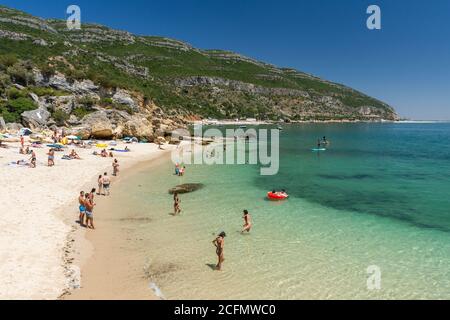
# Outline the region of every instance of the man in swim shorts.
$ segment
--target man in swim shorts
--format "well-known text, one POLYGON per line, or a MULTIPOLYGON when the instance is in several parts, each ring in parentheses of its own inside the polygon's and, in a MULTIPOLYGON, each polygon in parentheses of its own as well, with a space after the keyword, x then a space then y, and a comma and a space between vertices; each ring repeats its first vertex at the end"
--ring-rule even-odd
POLYGON ((224 239, 226 235, 225 232, 221 232, 217 237, 216 239, 212 241, 212 242, 216 248, 216 254, 218 257, 218 262, 216 266, 216 270, 221 271, 222 264, 225 259, 224 258, 224 239))
POLYGON ((81 191, 78 199, 79 203, 79 221, 80 225, 84 226, 84 220, 86 208, 85 205, 85 195, 84 191, 81 191))
POLYGON ((104 195, 110 195, 110 179, 107 175, 106 171, 103 176, 102 181, 104 193, 104 195))
POLYGON ((248 210, 244 210, 243 213, 244 213, 243 217, 244 221, 243 230, 240 232, 242 233, 246 232, 250 232, 251 226, 252 228, 252 223, 250 213, 249 215, 248 210))

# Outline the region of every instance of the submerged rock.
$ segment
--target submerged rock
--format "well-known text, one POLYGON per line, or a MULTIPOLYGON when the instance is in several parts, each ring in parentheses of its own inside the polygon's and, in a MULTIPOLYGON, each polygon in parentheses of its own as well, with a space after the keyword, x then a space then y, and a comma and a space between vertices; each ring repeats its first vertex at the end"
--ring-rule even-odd
POLYGON ((175 187, 171 189, 169 189, 169 194, 179 193, 180 194, 193 192, 198 190, 204 187, 204 184, 198 183, 188 183, 186 184, 182 184, 175 187))

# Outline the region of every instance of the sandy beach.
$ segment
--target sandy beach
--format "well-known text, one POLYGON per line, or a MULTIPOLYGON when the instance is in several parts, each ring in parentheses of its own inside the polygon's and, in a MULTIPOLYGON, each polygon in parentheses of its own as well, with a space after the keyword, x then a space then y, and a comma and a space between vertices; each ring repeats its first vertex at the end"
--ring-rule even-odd
MULTIPOLYGON (((74 245, 68 259, 74 259, 73 264, 81 267, 81 287, 70 291, 61 298, 67 300, 84 300, 88 299, 103 300, 149 300, 159 299, 143 275, 144 274, 142 266, 146 263, 142 258, 141 249, 135 246, 136 237, 135 230, 152 220, 140 214, 133 209, 118 211, 111 202, 109 197, 97 196, 95 200, 98 208, 96 212, 96 231, 80 232, 73 233, 74 245), (95 247, 90 250, 90 246, 95 247)), ((164 162, 170 161, 170 152, 165 152, 150 160, 142 162, 126 169, 124 173, 114 181, 121 184, 131 174, 138 174, 143 170, 149 171, 157 167, 164 162)), ((114 190, 111 196, 115 197, 114 190)))
MULTIPOLYGON (((71 256, 74 251, 83 248, 82 256, 89 256, 92 252, 92 247, 83 239, 85 233, 93 233, 97 230, 87 230, 76 223, 78 215, 76 202, 79 191, 87 191, 97 186, 96 179, 98 175, 106 171, 111 175, 113 158, 103 158, 92 154, 94 150, 100 151, 100 148, 85 149, 75 148, 82 160, 61 160, 62 155, 70 153, 71 147, 55 154, 55 167, 47 167, 47 153, 49 148, 33 148, 37 156, 37 168, 7 165, 22 159, 28 161, 31 156, 19 154, 20 143, 6 143, 8 149, 0 148, 0 180, 2 184, 0 199, 2 206, 0 224, 2 231, 0 235, 0 245, 2 249, 0 255, 0 299, 56 299, 71 289, 80 285, 80 269, 71 256)), ((121 172, 139 163, 151 160, 168 153, 158 149, 157 144, 132 144, 128 147, 133 151, 126 153, 114 152, 114 158, 118 159, 121 172)), ((125 146, 120 143, 115 147, 122 150, 125 146)), ((112 189, 116 179, 112 178, 112 189)), ((30 144, 25 139, 25 146, 30 144)), ((173 148, 167 145, 164 149, 173 148)))

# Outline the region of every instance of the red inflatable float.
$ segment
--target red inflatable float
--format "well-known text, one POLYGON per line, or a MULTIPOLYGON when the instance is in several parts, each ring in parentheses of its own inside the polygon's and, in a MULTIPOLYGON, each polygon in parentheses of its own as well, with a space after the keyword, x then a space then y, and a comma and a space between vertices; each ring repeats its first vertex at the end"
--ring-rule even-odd
POLYGON ((268 191, 267 196, 270 200, 283 200, 288 198, 288 194, 284 192, 269 192, 268 191))

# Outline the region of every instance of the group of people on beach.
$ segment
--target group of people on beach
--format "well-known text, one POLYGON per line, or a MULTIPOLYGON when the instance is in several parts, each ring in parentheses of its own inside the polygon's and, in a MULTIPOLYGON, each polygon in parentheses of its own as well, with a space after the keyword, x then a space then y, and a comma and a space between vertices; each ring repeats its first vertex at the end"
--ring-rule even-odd
POLYGON ((93 155, 98 155, 105 158, 110 157, 114 157, 113 153, 110 150, 109 154, 106 149, 102 149, 99 154, 96 150, 95 152, 94 150, 93 155))
MULTIPOLYGON (((28 146, 25 146, 25 140, 23 134, 20 137, 20 144, 19 153, 25 155, 30 155, 29 162, 25 160, 19 160, 14 164, 20 165, 27 166, 31 168, 36 168, 37 164, 37 159, 35 151, 28 146)), ((47 166, 51 167, 55 165, 55 152, 59 151, 63 151, 63 148, 51 147, 47 153, 47 166)), ((62 160, 71 160, 75 159, 80 160, 82 159, 76 151, 73 148, 70 153, 62 156, 62 160)), ((111 150, 108 154, 107 149, 103 149, 100 153, 94 152, 94 155, 99 155, 103 157, 115 157, 111 150)), ((113 175, 117 174, 119 170, 119 164, 116 158, 113 163, 113 175)), ((53 140, 60 141, 62 136, 57 135, 57 133, 54 133, 53 140)), ((42 148, 42 145, 38 144, 36 147, 42 148)), ((130 151, 126 146, 125 151, 130 151)))
MULTIPOLYGON (((94 207, 96 204, 94 200, 95 195, 100 195, 109 196, 110 192, 111 180, 107 172, 104 172, 103 175, 99 175, 97 180, 98 188, 92 188, 91 192, 87 192, 81 191, 78 198, 79 208, 79 221, 80 225, 91 229, 95 229, 94 225, 93 212, 94 207)), ((115 159, 112 164, 113 170, 113 175, 117 176, 119 172, 119 163, 117 159, 115 159)))
MULTIPOLYGON (((212 242, 213 244, 216 248, 216 254, 218 258, 218 262, 216 265, 216 270, 220 271, 222 268, 222 264, 225 260, 224 255, 224 249, 226 233, 223 230, 212 242)), ((240 233, 245 233, 245 232, 249 233, 252 227, 252 223, 251 216, 248 211, 249 210, 243 210, 243 215, 244 223, 243 228, 240 233)))
POLYGON ((175 168, 175 175, 180 176, 184 176, 184 175, 186 168, 185 166, 182 166, 178 163, 176 163, 175 168))
POLYGON ((95 229, 93 217, 93 211, 95 204, 94 199, 94 195, 96 191, 95 187, 90 191, 92 192, 87 192, 81 191, 78 199, 79 203, 79 222, 81 226, 86 226, 86 227, 91 229, 95 229))

